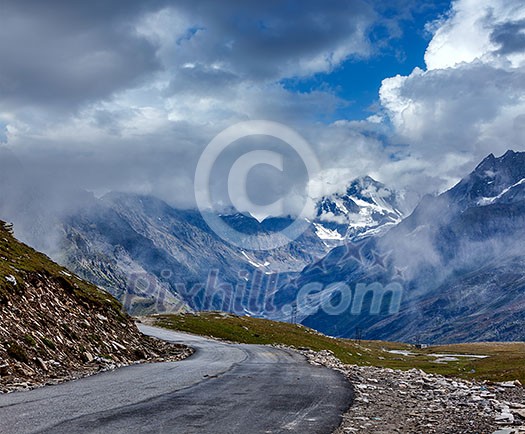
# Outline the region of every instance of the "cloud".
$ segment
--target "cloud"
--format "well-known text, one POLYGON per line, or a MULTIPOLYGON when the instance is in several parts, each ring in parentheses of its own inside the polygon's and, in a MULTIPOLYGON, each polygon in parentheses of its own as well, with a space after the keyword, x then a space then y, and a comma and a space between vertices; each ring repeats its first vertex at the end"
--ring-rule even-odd
MULTIPOLYGON (((339 2, 294 1, 284 4, 280 1, 260 2, 253 0, 243 2, 187 1, 154 0, 102 3, 87 5, 56 0, 44 3, 36 1, 21 2, 7 1, 2 3, 2 25, 0 29, 0 112, 16 113, 19 126, 25 121, 35 129, 38 123, 69 122, 67 114, 73 112, 75 116, 89 105, 107 104, 115 100, 116 106, 124 104, 134 107, 150 106, 160 110, 167 110, 190 101, 195 106, 205 106, 209 101, 212 111, 204 122, 216 119, 215 102, 244 98, 274 86, 284 77, 303 76, 332 70, 351 56, 367 56, 371 50, 367 34, 379 18, 372 5, 362 0, 339 2), (58 116, 53 110, 61 110, 58 116)), ((223 116, 231 116, 227 109, 223 116)))
POLYGON ((496 26, 490 35, 491 41, 499 46, 497 53, 504 55, 524 53, 525 51, 525 19, 521 19, 519 20, 506 22, 496 26))
POLYGON ((463 63, 470 63, 477 60, 488 63, 509 63, 513 66, 519 66, 525 59, 525 52, 511 49, 509 45, 519 43, 520 35, 511 33, 523 28, 522 20, 525 19, 525 6, 518 0, 455 0, 448 16, 433 24, 435 32, 425 54, 425 60, 428 70, 439 69, 454 67, 463 63))
POLYGON ((21 111, 33 106, 66 110, 75 109, 84 103, 97 101, 109 97, 115 92, 137 84, 147 76, 161 67, 156 55, 157 47, 136 32, 133 23, 145 8, 154 7, 158 2, 147 1, 111 2, 102 2, 95 4, 82 4, 56 0, 47 2, 30 1, 24 2, 8 1, 2 2, 2 24, 0 28, 0 109, 21 111))
POLYGON ((525 148, 525 140, 523 134, 523 116, 525 112, 525 52, 518 49, 522 37, 511 32, 522 28, 525 15, 525 5, 520 1, 483 1, 459 0, 454 2, 451 11, 446 17, 434 24, 434 35, 428 46, 425 56, 426 70, 417 68, 408 76, 398 76, 384 79, 380 91, 380 101, 387 117, 395 129, 391 141, 408 144, 408 151, 412 158, 420 158, 429 163, 429 173, 435 180, 427 184, 440 188, 450 187, 450 183, 462 176, 482 158, 491 152, 501 153, 510 148, 518 150, 525 148))
MULTIPOLYGON (((283 79, 307 77, 336 70, 345 62, 366 59, 403 30, 398 20, 409 19, 412 0, 400 0, 390 9, 380 2, 350 1, 221 1, 156 0, 83 4, 57 1, 3 2, 0 44, 0 142, 5 142, 39 179, 55 179, 58 172, 62 183, 102 193, 109 190, 149 192, 180 206, 193 206, 193 171, 203 149, 219 131, 237 122, 249 119, 269 119, 289 125, 305 136, 316 150, 323 170, 315 181, 333 191, 344 187, 350 178, 368 174, 390 186, 414 188, 420 194, 446 188, 470 170, 484 155, 511 147, 522 148, 525 128, 524 92, 523 7, 520 2, 459 0, 453 3, 450 13, 432 24, 433 36, 425 53, 426 69, 416 69, 409 75, 384 79, 377 112, 365 120, 327 121, 349 104, 328 86, 311 92, 292 91, 283 86, 283 79), (379 25, 385 40, 378 41, 373 34, 379 25)), ((277 182, 258 183, 267 189, 277 182)))
POLYGON ((165 61, 170 67, 179 67, 189 63, 226 71, 244 80, 276 80, 292 76, 307 76, 314 73, 330 71, 350 56, 366 56, 371 50, 368 39, 368 31, 378 18, 372 4, 359 0, 318 2, 314 0, 283 3, 279 1, 262 2, 251 0, 240 3, 233 0, 219 2, 213 1, 194 2, 190 1, 179 1, 164 9, 145 17, 140 27, 141 32, 154 41, 160 41, 165 61), (164 26, 178 26, 182 18, 188 25, 183 35, 167 34, 164 26), (158 28, 158 23, 163 23, 163 28, 158 28))
POLYGON ((270 119, 288 124, 300 130, 306 125, 317 125, 346 103, 329 89, 302 93, 289 91, 280 83, 280 79, 331 71, 350 57, 362 58, 372 54, 368 34, 380 18, 371 3, 360 0, 319 2, 311 0, 305 2, 213 1, 164 1, 158 0, 81 4, 55 0, 50 2, 3 2, 0 35, 0 112, 1 140, 5 141, 39 182, 47 179, 52 186, 58 172, 63 184, 82 187, 98 192, 118 190, 152 193, 181 206, 191 206, 193 202, 192 179, 198 157, 208 142, 225 127, 246 119, 270 119))

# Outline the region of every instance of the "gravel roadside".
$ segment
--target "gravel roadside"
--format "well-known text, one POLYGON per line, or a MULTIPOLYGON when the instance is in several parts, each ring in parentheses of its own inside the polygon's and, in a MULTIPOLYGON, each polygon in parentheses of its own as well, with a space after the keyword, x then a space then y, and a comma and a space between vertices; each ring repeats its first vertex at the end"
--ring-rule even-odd
POLYGON ((343 423, 333 434, 362 433, 387 434, 397 433, 410 434, 493 434, 525 434, 525 388, 518 382, 495 383, 471 381, 428 374, 418 369, 405 371, 374 367, 368 367, 342 364, 330 351, 315 352, 310 350, 304 350, 300 352, 314 365, 323 365, 342 372, 354 386, 356 398, 353 404, 343 417, 343 423))

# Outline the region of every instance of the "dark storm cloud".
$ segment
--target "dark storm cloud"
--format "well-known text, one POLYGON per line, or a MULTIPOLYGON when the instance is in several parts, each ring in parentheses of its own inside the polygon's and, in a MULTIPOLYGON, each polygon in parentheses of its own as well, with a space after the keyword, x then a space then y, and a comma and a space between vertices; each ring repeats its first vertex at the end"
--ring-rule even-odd
POLYGON ((153 80, 152 72, 163 70, 170 76, 171 92, 219 90, 223 87, 245 81, 258 83, 279 80, 284 77, 312 74, 333 69, 350 56, 368 56, 371 49, 366 33, 380 20, 373 3, 360 0, 338 1, 297 0, 277 1, 189 1, 149 0, 76 2, 53 0, 44 2, 7 0, 0 3, 0 89, 1 107, 8 109, 41 106, 74 109, 84 103, 107 99, 117 91, 128 89, 153 80), (152 29, 171 34, 173 40, 167 42, 150 37, 139 30, 141 21, 161 10, 172 12, 183 23, 181 28, 152 29), (188 63, 196 64, 194 69, 182 67, 188 63))
POLYGON ((136 17, 148 10, 160 7, 161 3, 157 1, 106 1, 82 2, 60 1, 3 1, 0 5, 0 95, 4 107, 14 107, 38 105, 53 107, 73 108, 85 101, 95 101, 106 97, 116 90, 124 88, 138 82, 140 78, 160 67, 156 54, 156 46, 137 34, 132 24, 136 17))
POLYGON ((522 20, 507 22, 497 25, 490 35, 491 41, 501 46, 500 47, 497 52, 504 55, 521 52, 521 53, 525 51, 525 19, 522 20))
MULTIPOLYGON (((193 171, 203 148, 222 129, 244 119, 270 119, 284 123, 308 135, 315 143, 326 117, 347 103, 329 87, 308 92, 294 92, 281 85, 282 78, 309 76, 335 69, 348 59, 367 57, 376 54, 377 46, 371 46, 370 35, 374 28, 382 27, 385 40, 402 31, 390 11, 381 16, 382 2, 358 0, 270 0, 265 2, 252 0, 94 1, 0 1, 0 141, 6 141, 40 185, 60 183, 101 192, 116 190, 148 192, 184 206, 193 204, 193 171), (2 135, 3 125, 7 125, 7 134, 2 135)), ((350 137, 340 151, 339 163, 346 166, 355 160, 356 141, 370 154, 367 138, 338 127, 340 136, 350 137)), ((413 0, 395 0, 397 5, 414 5, 413 0)), ((326 161, 326 154, 320 153, 320 158, 326 161)))
POLYGON ((365 55, 369 49, 366 38, 367 29, 377 17, 370 3, 358 0, 343 1, 268 1, 264 2, 252 0, 240 2, 232 0, 220 1, 205 1, 197 2, 184 0, 174 3, 174 8, 190 17, 196 29, 201 29, 193 36, 181 41, 181 46, 189 45, 192 49, 191 54, 205 63, 210 64, 215 62, 225 64, 230 70, 242 76, 260 79, 278 79, 289 74, 309 74, 335 66, 350 54, 365 55))
MULTIPOLYGON (((240 82, 252 82, 256 83, 277 81, 286 77, 305 76, 332 70, 351 56, 366 57, 372 52, 367 35, 370 29, 380 18, 374 9, 373 3, 360 0, 340 1, 261 1, 248 0, 241 2, 231 0, 221 1, 189 1, 183 0, 171 3, 165 12, 171 13, 177 20, 183 18, 187 25, 171 43, 171 47, 163 47, 163 59, 166 66, 173 73, 172 90, 178 90, 196 87, 190 83, 202 83, 205 88, 215 85, 233 85, 240 82), (189 64, 195 67, 192 71, 185 67, 189 64)), ((150 30, 155 35, 157 23, 155 21, 150 30)))

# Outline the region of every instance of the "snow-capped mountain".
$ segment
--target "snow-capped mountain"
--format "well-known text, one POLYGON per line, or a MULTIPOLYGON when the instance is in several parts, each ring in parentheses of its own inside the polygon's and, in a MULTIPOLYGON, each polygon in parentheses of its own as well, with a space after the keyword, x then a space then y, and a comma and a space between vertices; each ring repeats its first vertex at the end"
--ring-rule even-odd
POLYGON ((402 198, 400 194, 388 188, 383 184, 366 175, 352 181, 344 192, 336 193, 322 198, 317 205, 317 215, 313 223, 316 228, 318 236, 323 239, 340 241, 363 238, 374 234, 378 234, 399 223, 403 217, 402 198))
POLYGON ((472 173, 450 190, 436 197, 426 196, 411 215, 381 237, 373 236, 359 243, 349 243, 334 249, 322 260, 306 268, 298 279, 281 290, 292 293, 312 283, 321 284, 324 291, 329 285, 344 284, 355 293, 358 284, 370 286, 380 292, 371 291, 365 298, 362 309, 348 310, 338 315, 331 315, 321 309, 309 312, 303 323, 328 333, 343 336, 352 336, 358 327, 366 338, 408 341, 449 342, 495 340, 522 340, 525 321, 525 215, 525 153, 510 151, 498 158, 491 154, 480 163, 472 173), (387 293, 378 314, 372 312, 373 293, 382 297, 381 290, 391 283, 397 283, 402 290, 402 300, 399 311, 387 312, 395 293, 387 293))
POLYGON ((471 175, 462 181, 453 189, 448 194, 449 198, 462 207, 477 206, 482 206, 500 203, 508 203, 519 200, 524 198, 525 188, 525 154, 509 151, 497 159, 492 153, 482 161, 471 175))

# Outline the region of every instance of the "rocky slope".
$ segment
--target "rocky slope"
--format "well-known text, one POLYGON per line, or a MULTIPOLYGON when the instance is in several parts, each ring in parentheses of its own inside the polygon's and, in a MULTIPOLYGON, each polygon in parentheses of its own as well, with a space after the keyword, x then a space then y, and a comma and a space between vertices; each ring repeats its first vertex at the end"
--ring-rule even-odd
POLYGON ((145 360, 179 359, 189 355, 188 350, 179 346, 166 344, 142 335, 137 329, 131 318, 122 312, 122 307, 112 296, 75 276, 43 255, 16 240, 13 236, 9 225, 0 221, 0 391, 6 392, 19 388, 28 388, 89 374, 101 370, 145 360))
POLYGON ((402 293, 402 302, 399 310, 389 311, 392 293, 387 293, 379 313, 371 309, 372 291, 364 299, 363 307, 354 311, 350 308, 337 315, 328 314, 319 307, 322 290, 310 297, 315 301, 303 323, 332 335, 353 336, 357 328, 366 338, 406 341, 440 342, 524 340, 525 314, 522 308, 525 302, 525 250, 525 153, 508 152, 499 158, 490 155, 467 177, 452 189, 436 197, 425 197, 411 215, 382 236, 373 236, 360 243, 349 243, 333 250, 319 262, 306 268, 290 289, 282 288, 293 292, 314 282, 325 289, 330 285, 345 285, 355 292, 358 283, 383 288, 392 283, 397 283, 402 293))

